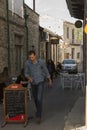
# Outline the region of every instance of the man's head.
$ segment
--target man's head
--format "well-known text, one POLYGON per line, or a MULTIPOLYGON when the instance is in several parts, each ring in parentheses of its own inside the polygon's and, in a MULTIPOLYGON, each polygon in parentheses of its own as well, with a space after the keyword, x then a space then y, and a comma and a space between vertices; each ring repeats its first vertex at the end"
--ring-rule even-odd
POLYGON ((31 50, 30 52, 29 50, 28 56, 29 60, 33 61, 31 62, 36 62, 36 55, 35 51, 31 50))

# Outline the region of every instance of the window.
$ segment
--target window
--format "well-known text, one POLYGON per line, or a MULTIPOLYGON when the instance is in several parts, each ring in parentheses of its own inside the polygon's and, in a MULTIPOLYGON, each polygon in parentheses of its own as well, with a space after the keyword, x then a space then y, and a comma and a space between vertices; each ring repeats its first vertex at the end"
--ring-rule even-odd
POLYGON ((69 53, 64 53, 64 59, 69 59, 69 53))
POLYGON ((72 60, 69 59, 68 60, 64 60, 63 63, 64 64, 75 64, 75 60, 70 59, 72 60))
POLYGON ((80 52, 77 53, 77 57, 79 60, 80 56, 80 52))
POLYGON ((74 29, 72 29, 72 43, 74 43, 74 29))
POLYGON ((74 59, 75 49, 76 48, 72 48, 72 59, 74 59))
POLYGON ((69 27, 67 27, 67 38, 69 38, 69 27))

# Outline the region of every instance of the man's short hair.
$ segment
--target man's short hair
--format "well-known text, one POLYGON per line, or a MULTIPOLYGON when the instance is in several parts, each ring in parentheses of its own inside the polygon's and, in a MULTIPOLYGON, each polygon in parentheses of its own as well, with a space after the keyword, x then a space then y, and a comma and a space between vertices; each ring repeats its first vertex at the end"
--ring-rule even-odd
POLYGON ((32 54, 36 55, 35 51, 34 50, 30 50, 28 53, 28 55, 32 55, 32 54))

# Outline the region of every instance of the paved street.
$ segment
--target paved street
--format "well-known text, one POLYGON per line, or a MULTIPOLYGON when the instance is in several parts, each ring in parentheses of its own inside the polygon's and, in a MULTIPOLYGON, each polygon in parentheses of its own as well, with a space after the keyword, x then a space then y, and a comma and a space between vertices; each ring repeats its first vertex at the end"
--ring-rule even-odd
MULTIPOLYGON (((64 90, 62 90, 60 83, 60 79, 58 78, 56 79, 54 79, 53 88, 48 88, 46 85, 44 92, 43 110, 42 122, 41 124, 37 124, 35 118, 29 120, 28 124, 26 128, 26 130, 63 130, 64 126, 65 126, 65 122, 67 118, 68 113, 71 111, 78 98, 82 95, 82 93, 80 89, 78 90, 74 90, 76 89, 71 90, 68 88, 67 88, 64 90)), ((10 123, 6 124, 6 126, 1 129, 5 130, 21 130, 25 129, 24 126, 24 124, 14 123, 10 123)), ((28 101, 28 116, 34 116, 35 114, 35 107, 33 102, 33 98, 31 101, 28 101)), ((3 104, 0 104, 0 124, 2 124, 3 120, 3 104)))

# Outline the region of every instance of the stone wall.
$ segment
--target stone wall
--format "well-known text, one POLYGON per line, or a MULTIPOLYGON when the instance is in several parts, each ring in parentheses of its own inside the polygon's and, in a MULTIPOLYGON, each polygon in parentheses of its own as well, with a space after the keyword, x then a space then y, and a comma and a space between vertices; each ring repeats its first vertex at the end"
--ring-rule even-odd
POLYGON ((28 41, 29 49, 27 50, 34 49, 35 49, 35 50, 38 56, 38 51, 39 37, 39 15, 36 13, 31 9, 27 6, 26 7, 26 12, 28 15, 27 23, 28 29, 28 41))
POLYGON ((6 21, 6 1, 5 0, 1 0, 0 3, 0 73, 2 73, 4 67, 7 66, 8 66, 8 59, 7 61, 8 57, 8 55, 7 46, 8 48, 7 43, 7 29, 6 24, 7 26, 6 21))
MULTIPOLYGON (((27 59, 27 50, 26 41, 27 39, 26 34, 25 19, 21 17, 16 14, 11 14, 13 13, 9 11, 9 23, 7 21, 7 13, 6 4, 6 0, 0 0, 0 73, 2 74, 3 71, 5 67, 9 67, 8 68, 10 71, 9 75, 18 75, 20 72, 21 68, 23 68, 25 60, 27 59), (7 26, 9 24, 9 33, 7 26), (9 37, 9 43, 8 40, 8 35, 9 37)), ((38 47, 39 29, 39 15, 28 7, 28 6, 25 5, 27 12, 29 15, 28 20, 27 18, 28 34, 28 46, 29 46, 28 50, 32 49, 33 45, 37 53, 38 53, 38 47)))

